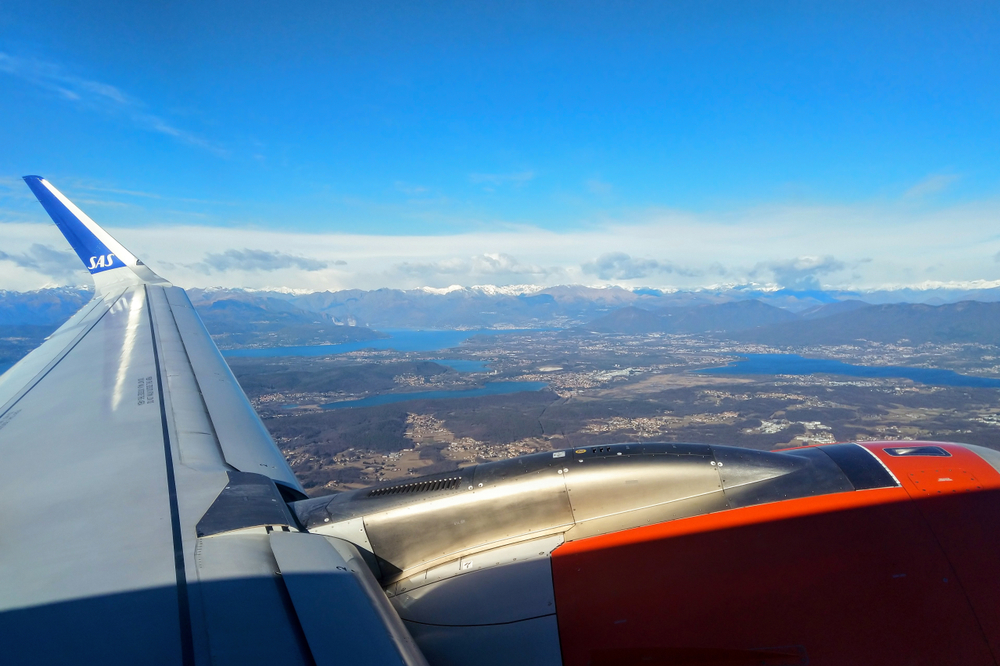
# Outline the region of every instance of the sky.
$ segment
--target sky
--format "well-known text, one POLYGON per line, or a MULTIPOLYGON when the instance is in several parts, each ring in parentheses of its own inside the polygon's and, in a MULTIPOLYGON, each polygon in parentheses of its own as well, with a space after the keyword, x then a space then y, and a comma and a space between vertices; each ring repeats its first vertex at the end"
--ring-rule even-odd
POLYGON ((1000 284, 1000 4, 994 1, 900 2, 706 0, 658 2, 265 2, 62 2, 0 3, 0 289, 24 290, 89 281, 20 176, 43 175, 156 271, 181 286, 305 290, 575 284, 682 289, 750 284, 795 289, 863 289, 1000 284))

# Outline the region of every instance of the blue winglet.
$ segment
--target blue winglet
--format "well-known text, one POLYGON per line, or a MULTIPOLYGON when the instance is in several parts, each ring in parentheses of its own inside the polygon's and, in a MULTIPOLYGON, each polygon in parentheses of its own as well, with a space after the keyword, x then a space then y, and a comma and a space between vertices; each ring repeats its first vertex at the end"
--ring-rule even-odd
POLYGON ((133 255, 42 177, 33 175, 22 177, 83 262, 85 267, 93 274, 124 267, 135 266, 139 263, 133 255))

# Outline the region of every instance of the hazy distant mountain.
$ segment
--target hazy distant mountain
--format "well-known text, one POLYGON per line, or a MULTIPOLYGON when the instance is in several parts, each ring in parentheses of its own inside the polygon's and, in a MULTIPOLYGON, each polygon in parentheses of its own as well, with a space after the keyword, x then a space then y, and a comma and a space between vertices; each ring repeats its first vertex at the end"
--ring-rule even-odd
POLYGON ((56 327, 76 312, 92 297, 93 293, 90 289, 65 287, 26 292, 16 292, 0 290, 0 326, 8 325, 13 326, 24 325, 56 327))
POLYGON ((92 290, 65 287, 26 292, 15 292, 0 290, 0 371, 13 364, 44 341, 46 337, 87 302, 92 296, 92 290))
POLYGON ((290 301, 299 307, 343 319, 350 317, 376 328, 427 328, 560 327, 582 323, 624 306, 641 303, 646 308, 662 307, 670 302, 669 297, 641 294, 617 287, 598 289, 579 286, 562 286, 519 294, 505 293, 483 288, 461 288, 440 293, 430 290, 410 290, 382 289, 370 291, 350 290, 335 292, 324 292, 292 297, 290 301))
POLYGON ((913 343, 933 342, 942 343, 971 343, 1000 344, 1000 303, 967 301, 937 306, 901 303, 863 307, 817 319, 801 319, 792 323, 767 326, 739 332, 727 337, 768 344, 793 346, 850 344, 860 340, 880 342, 895 342, 907 340, 913 343))
POLYGON ((637 335, 659 332, 666 333, 713 334, 736 340, 781 346, 836 345, 868 341, 890 343, 906 340, 915 343, 971 343, 1000 344, 1000 303, 968 301, 937 306, 907 303, 872 305, 859 301, 846 301, 828 304, 799 313, 793 313, 756 301, 739 301, 725 304, 648 311, 633 307, 622 308, 583 325, 583 330, 614 334, 637 335))
POLYGON ((627 306, 614 311, 580 327, 588 331, 603 333, 630 334, 642 334, 664 332, 671 322, 660 313, 631 306, 627 306))
POLYGON ((803 319, 818 319, 856 310, 862 308, 870 307, 870 304, 860 300, 843 300, 829 303, 811 308, 798 313, 803 319))
MULTIPOLYGON (((368 335, 363 328, 569 328, 585 325, 595 330, 647 332, 664 331, 684 332, 733 331, 776 325, 801 317, 802 321, 823 320, 843 314, 858 315, 870 304, 896 295, 898 300, 928 299, 936 302, 962 293, 975 293, 977 300, 1000 301, 1000 289, 914 289, 865 293, 814 290, 766 289, 753 285, 671 292, 648 288, 630 290, 619 287, 598 288, 575 285, 541 288, 529 286, 500 287, 488 286, 412 289, 348 290, 303 294, 222 289, 190 289, 188 293, 212 332, 220 336, 234 334, 222 344, 247 344, 254 325, 269 334, 282 330, 287 338, 338 340, 368 335), (295 334, 287 326, 306 326, 295 334)), ((26 293, 0 292, 0 324, 58 325, 90 298, 90 291, 79 289, 53 289, 26 293)))
MULTIPOLYGON (((358 321, 377 328, 413 328, 570 327, 585 324, 622 308, 633 308, 656 312, 666 308, 683 308, 743 301, 759 301, 793 310, 810 308, 837 300, 832 296, 817 292, 714 290, 667 292, 654 289, 629 290, 619 287, 596 288, 577 285, 567 285, 548 288, 518 291, 487 286, 466 288, 401 290, 383 289, 369 291, 349 290, 298 295, 270 294, 278 298, 285 298, 299 307, 339 318, 353 317, 358 321)), ((691 324, 696 329, 703 324, 691 324)))
POLYGON ((674 327, 677 333, 692 333, 722 331, 735 331, 796 320, 798 316, 792 312, 754 300, 750 300, 687 308, 671 308, 663 312, 674 321, 674 327))
MULTIPOLYGON (((358 322, 377 328, 411 328, 572 327, 591 323, 622 308, 633 308, 661 314, 665 308, 686 309, 726 303, 755 302, 786 312, 800 313, 807 319, 823 318, 889 299, 896 294, 895 302, 926 299, 936 302, 947 302, 971 291, 959 289, 898 290, 863 293, 841 291, 766 289, 754 286, 743 286, 671 292, 648 288, 630 290, 619 287, 596 288, 577 285, 544 288, 457 287, 446 289, 382 289, 369 291, 349 290, 301 295, 271 294, 274 298, 283 298, 303 309, 327 314, 342 320, 352 317, 358 322)), ((748 327, 780 323, 766 319, 775 312, 761 309, 758 318, 749 310, 726 314, 725 310, 719 311, 720 320, 699 322, 696 317, 715 316, 712 310, 684 315, 691 318, 688 324, 677 323, 678 330, 732 330, 733 322, 742 321, 748 327)), ((642 314, 633 312, 617 316, 630 319, 633 330, 659 330, 659 324, 642 314)), ((976 300, 1000 301, 1000 289, 975 290, 976 300)), ((612 319, 599 324, 614 327, 612 319)))
POLYGON ((867 291, 863 293, 853 293, 853 297, 860 298, 866 302, 874 304, 911 303, 920 303, 932 305, 951 304, 965 301, 1000 302, 1000 288, 995 287, 973 288, 945 287, 924 288, 926 289, 906 288, 867 291))
POLYGON ((699 306, 662 308, 658 310, 648 311, 633 307, 622 308, 586 324, 582 328, 589 331, 622 334, 671 333, 693 334, 730 332, 798 320, 799 316, 794 313, 753 300, 699 306))
POLYGON ((268 295, 237 290, 192 290, 187 291, 193 304, 218 345, 222 347, 312 345, 376 339, 384 335, 363 326, 356 326, 354 321, 344 322, 326 314, 305 310, 286 300, 268 295))
MULTIPOLYGON (((322 344, 375 339, 384 335, 365 327, 353 325, 353 320, 339 321, 325 314, 304 310, 284 298, 240 290, 203 290, 191 289, 188 293, 211 334, 221 347, 322 344)), ((28 292, 0 291, 0 363, 12 363, 37 346, 54 330, 92 298, 92 290, 73 288, 57 288, 28 292)))

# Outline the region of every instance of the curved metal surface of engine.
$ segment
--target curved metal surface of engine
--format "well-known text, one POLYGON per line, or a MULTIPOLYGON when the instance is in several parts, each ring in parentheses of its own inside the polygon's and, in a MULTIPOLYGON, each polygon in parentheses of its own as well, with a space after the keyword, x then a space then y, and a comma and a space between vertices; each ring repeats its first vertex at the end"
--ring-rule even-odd
POLYGON ((882 473, 881 486, 895 485, 895 480, 868 454, 854 444, 771 452, 698 444, 648 443, 612 445, 539 453, 504 461, 485 463, 441 474, 291 504, 299 520, 308 531, 346 538, 374 556, 382 583, 386 585, 459 556, 560 533, 566 541, 697 515, 780 500, 855 490, 851 475, 882 473), (839 447, 841 462, 826 453, 839 447), (843 446, 857 451, 845 457, 843 446))

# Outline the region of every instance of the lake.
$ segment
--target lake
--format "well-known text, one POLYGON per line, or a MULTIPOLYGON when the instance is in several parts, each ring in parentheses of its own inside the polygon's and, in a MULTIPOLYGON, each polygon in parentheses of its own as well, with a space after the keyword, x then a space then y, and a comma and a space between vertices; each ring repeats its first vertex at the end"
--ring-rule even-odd
POLYGON ((341 401, 319 405, 324 409, 336 409, 374 406, 416 400, 461 398, 491 395, 499 395, 530 391, 538 391, 547 387, 547 383, 538 381, 512 381, 510 382, 496 382, 490 383, 480 388, 448 391, 443 390, 396 394, 379 395, 361 399, 341 401))
POLYGON ((316 356, 334 355, 367 349, 376 350, 393 350, 401 352, 412 352, 435 351, 457 347, 463 342, 476 335, 499 335, 530 332, 549 329, 522 329, 500 330, 485 329, 473 330, 427 330, 387 329, 382 331, 391 337, 383 339, 324 345, 222 350, 223 356, 232 358, 245 357, 316 356))
POLYGON ((725 367, 705 369, 697 372, 708 374, 755 375, 790 375, 831 374, 870 378, 903 378, 928 385, 1000 388, 1000 379, 963 375, 950 370, 899 366, 871 366, 855 365, 836 360, 807 358, 792 354, 739 354, 739 360, 725 367))

